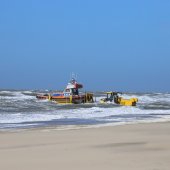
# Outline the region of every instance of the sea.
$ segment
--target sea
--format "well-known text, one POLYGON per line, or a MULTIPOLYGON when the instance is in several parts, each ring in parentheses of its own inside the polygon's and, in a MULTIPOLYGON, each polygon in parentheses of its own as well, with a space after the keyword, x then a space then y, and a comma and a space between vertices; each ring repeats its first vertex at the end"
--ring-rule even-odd
POLYGON ((132 107, 130 106, 122 106, 112 103, 102 104, 99 102, 101 98, 105 97, 103 93, 98 92, 94 93, 94 98, 95 102, 90 104, 72 104, 74 105, 66 104, 57 104, 53 102, 46 100, 42 100, 36 99, 36 93, 41 93, 44 91, 26 90, 0 90, 0 131, 19 130, 23 129, 40 128, 47 128, 54 127, 60 129, 78 128, 89 127, 112 126, 139 123, 159 122, 163 122, 170 121, 170 93, 125 93, 121 96, 125 98, 130 98, 134 97, 139 99, 137 106, 132 107))

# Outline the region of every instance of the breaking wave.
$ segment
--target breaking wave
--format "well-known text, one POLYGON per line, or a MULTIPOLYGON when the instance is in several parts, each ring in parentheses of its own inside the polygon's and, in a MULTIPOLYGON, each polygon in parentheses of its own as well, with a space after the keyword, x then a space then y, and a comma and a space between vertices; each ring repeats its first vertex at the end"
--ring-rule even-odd
POLYGON ((0 91, 0 129, 26 128, 33 127, 55 126, 66 125, 101 125, 109 123, 113 124, 122 124, 140 122, 165 121, 170 121, 170 93, 127 93, 122 96, 126 98, 137 97, 139 101, 136 107, 121 106, 114 104, 100 104, 99 101, 103 96, 99 94, 96 95, 96 102, 92 104, 65 105, 59 105, 55 103, 45 100, 37 100, 35 96, 38 91, 0 91))

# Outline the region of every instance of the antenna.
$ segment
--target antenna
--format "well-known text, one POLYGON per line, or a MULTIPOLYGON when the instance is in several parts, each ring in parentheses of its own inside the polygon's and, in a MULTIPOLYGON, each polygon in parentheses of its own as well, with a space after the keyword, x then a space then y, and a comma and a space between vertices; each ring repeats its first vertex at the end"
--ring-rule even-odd
POLYGON ((70 75, 70 79, 75 79, 76 81, 78 77, 77 74, 76 75, 73 71, 70 75))
POLYGON ((77 80, 78 79, 78 75, 76 73, 75 75, 75 79, 77 80))

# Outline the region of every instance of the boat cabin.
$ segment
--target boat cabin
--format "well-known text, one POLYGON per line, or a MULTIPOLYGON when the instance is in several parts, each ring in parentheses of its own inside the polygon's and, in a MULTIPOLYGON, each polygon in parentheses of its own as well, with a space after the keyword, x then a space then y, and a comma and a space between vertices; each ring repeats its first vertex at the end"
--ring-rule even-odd
POLYGON ((65 95, 63 96, 75 95, 79 95, 79 90, 77 89, 83 88, 83 85, 82 84, 78 84, 75 79, 72 79, 68 84, 66 87, 66 88, 63 93, 65 95))

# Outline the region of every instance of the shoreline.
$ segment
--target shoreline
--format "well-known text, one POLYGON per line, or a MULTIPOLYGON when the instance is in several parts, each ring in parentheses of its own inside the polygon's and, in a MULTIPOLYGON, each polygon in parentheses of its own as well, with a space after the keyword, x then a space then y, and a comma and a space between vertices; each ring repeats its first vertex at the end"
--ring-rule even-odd
POLYGON ((1 141, 0 142, 0 169, 8 170, 13 169, 35 170, 39 169, 43 170, 48 169, 78 169, 83 170, 87 169, 100 170, 106 169, 127 170, 168 170, 170 166, 170 137, 169 133, 170 129, 170 122, 165 122, 155 123, 143 123, 114 126, 109 126, 93 128, 87 128, 63 130, 58 130, 54 128, 46 128, 34 129, 14 132, 0 132, 1 141))
POLYGON ((26 131, 31 131, 48 130, 54 130, 63 131, 72 130, 89 129, 98 128, 111 127, 134 125, 148 124, 161 123, 170 123, 170 120, 160 119, 159 120, 155 120, 151 121, 150 120, 146 121, 147 120, 142 121, 128 122, 106 123, 101 124, 85 125, 57 125, 42 126, 34 127, 23 127, 25 128, 20 127, 12 128, 0 129, 0 134, 3 133, 13 133, 18 132, 18 133, 26 131))

